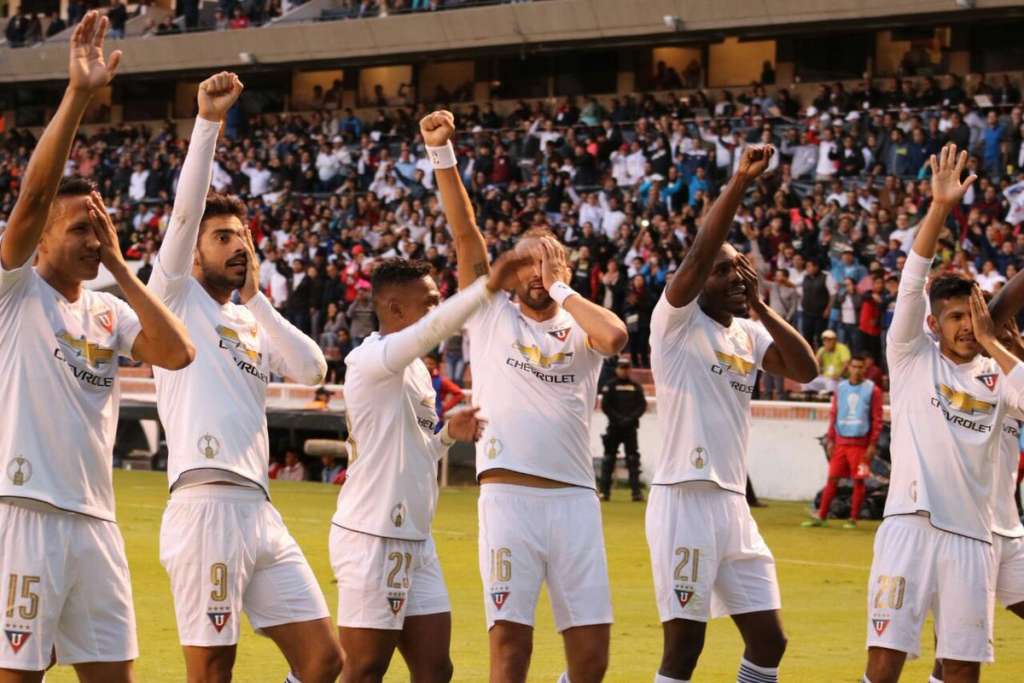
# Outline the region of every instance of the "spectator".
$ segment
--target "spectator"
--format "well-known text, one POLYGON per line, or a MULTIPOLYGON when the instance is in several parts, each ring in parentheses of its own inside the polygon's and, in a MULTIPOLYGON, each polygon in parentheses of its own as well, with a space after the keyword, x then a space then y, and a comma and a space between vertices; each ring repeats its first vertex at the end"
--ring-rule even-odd
POLYGON ((817 345, 827 325, 827 316, 832 307, 832 301, 837 288, 833 279, 826 273, 820 270, 817 261, 813 260, 807 261, 801 284, 801 312, 802 334, 812 346, 817 345))
POLYGON ((357 287, 356 299, 351 303, 346 312, 346 316, 349 321, 349 329, 352 339, 353 348, 360 346, 363 340, 371 334, 376 328, 376 317, 370 295, 370 288, 368 283, 364 284, 360 283, 357 287))
POLYGON ((343 483, 346 471, 340 458, 335 458, 325 454, 321 459, 321 477, 320 479, 322 483, 339 485, 343 483))
POLYGON ((109 23, 108 37, 112 39, 123 39, 125 36, 125 29, 128 16, 127 9, 123 0, 113 0, 111 7, 107 12, 107 16, 109 23))
POLYGON ((251 27, 249 17, 244 14, 242 7, 236 6, 234 9, 231 19, 228 26, 231 29, 243 29, 251 27))
POLYGON ((461 387, 442 373, 439 357, 435 354, 429 354, 423 358, 432 382, 436 397, 436 410, 439 420, 434 431, 439 431, 443 426, 445 415, 464 400, 464 393, 461 387))
POLYGON ((277 472, 276 479, 287 481, 302 481, 306 480, 306 469, 300 460, 297 449, 293 447, 288 447, 285 452, 285 457, 283 466, 277 472))
POLYGON ((831 330, 825 330, 822 334, 822 346, 818 349, 816 356, 821 374, 809 383, 803 385, 803 391, 814 391, 821 395, 828 395, 834 392, 838 382, 845 376, 846 370, 851 358, 850 348, 844 344, 838 342, 836 333, 831 330))

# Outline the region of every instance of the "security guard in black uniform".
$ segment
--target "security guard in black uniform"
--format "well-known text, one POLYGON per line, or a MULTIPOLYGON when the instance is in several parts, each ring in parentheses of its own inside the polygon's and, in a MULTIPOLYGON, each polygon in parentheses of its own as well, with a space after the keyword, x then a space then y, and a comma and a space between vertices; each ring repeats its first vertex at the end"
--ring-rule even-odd
POLYGON ((638 450, 637 437, 640 417, 645 413, 647 403, 642 386, 630 378, 630 361, 626 356, 618 360, 615 376, 601 388, 601 406, 609 422, 607 432, 603 437, 604 449, 600 486, 603 500, 609 500, 614 472, 619 446, 623 445, 626 453, 625 457, 633 501, 643 501, 640 481, 640 458, 638 450))

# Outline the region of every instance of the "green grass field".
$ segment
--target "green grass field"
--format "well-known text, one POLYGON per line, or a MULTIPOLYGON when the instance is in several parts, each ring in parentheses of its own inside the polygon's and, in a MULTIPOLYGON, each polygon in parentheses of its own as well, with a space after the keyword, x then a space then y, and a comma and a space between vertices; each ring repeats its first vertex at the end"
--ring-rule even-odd
MULTIPOLYGON (((774 503, 754 513, 777 559, 783 597, 783 614, 790 645, 781 671, 785 681, 858 682, 863 671, 865 630, 865 590, 876 523, 866 523, 858 530, 800 528, 805 506, 792 503, 774 503)), ((119 517, 131 566, 141 651, 136 670, 140 682, 184 681, 184 666, 178 643, 167 577, 158 561, 158 530, 166 496, 164 474, 115 471, 119 517)), ((619 490, 617 500, 603 507, 615 616, 608 682, 648 683, 652 679, 661 655, 661 631, 655 608, 643 524, 643 506, 628 502, 628 493, 619 490)), ((456 681, 480 683, 487 680, 487 644, 476 550, 476 488, 443 490, 434 532, 453 605, 453 657, 456 681)), ((338 488, 311 483, 274 483, 272 491, 275 503, 312 564, 333 612, 337 600, 327 552, 328 527, 338 488)), ((729 619, 713 621, 695 679, 703 681, 734 681, 742 644, 729 619)), ((257 636, 245 624, 234 679, 243 683, 283 682, 288 667, 270 640, 257 636)), ((997 663, 983 670, 984 681, 1024 681, 1024 652, 1020 647, 1024 624, 1001 609, 995 626, 997 663)), ((554 683, 563 669, 562 640, 555 634, 546 595, 538 608, 531 681, 554 683)), ((921 659, 908 665, 903 680, 924 683, 932 659, 931 635, 926 636, 921 659)), ((386 681, 408 681, 408 673, 397 655, 386 681)), ((54 682, 75 681, 71 668, 59 667, 46 678, 54 682)))

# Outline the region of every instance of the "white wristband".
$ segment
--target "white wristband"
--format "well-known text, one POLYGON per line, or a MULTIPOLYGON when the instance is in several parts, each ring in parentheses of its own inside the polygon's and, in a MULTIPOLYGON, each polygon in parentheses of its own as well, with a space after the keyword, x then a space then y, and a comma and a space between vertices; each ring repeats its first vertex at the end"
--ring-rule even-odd
POLYGON ((449 422, 446 422, 438 435, 441 443, 445 448, 452 446, 457 440, 451 436, 449 429, 449 422))
POLYGON ((439 147, 426 146, 426 150, 434 169, 443 169, 452 168, 457 166, 457 161, 452 143, 449 141, 446 145, 439 147))
POLYGON ((578 294, 578 293, 566 284, 560 281, 557 281, 552 285, 548 291, 549 295, 560 305, 564 305, 564 301, 571 296, 578 294))

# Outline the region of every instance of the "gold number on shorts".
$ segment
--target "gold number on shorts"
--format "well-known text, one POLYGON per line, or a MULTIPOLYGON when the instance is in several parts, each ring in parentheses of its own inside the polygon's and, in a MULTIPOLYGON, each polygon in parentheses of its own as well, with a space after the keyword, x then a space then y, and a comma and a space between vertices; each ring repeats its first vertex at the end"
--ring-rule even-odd
POLYGON ((227 586, 228 569, 225 563, 218 562, 211 565, 211 582, 214 587, 210 594, 211 600, 217 602, 226 600, 228 591, 227 586))
POLYGON ((511 557, 511 550, 505 547, 490 550, 491 562, 491 583, 506 583, 511 581, 512 570, 511 557))
MULTIPOLYGON (((40 581, 40 576, 21 575, 21 598, 28 601, 28 606, 23 605, 18 608, 18 614, 21 619, 28 620, 34 619, 38 615, 39 601, 39 595, 32 591, 32 586, 40 581)), ((18 574, 10 574, 8 584, 8 593, 5 613, 7 618, 14 618, 17 593, 18 574)))
POLYGON ((677 547, 674 554, 681 557, 674 570, 675 581, 697 583, 699 574, 699 561, 700 552, 698 548, 677 547), (687 577, 684 571, 689 562, 691 565, 690 578, 687 577))
POLYGON ((403 553, 395 551, 388 554, 388 561, 394 563, 387 577, 387 587, 393 589, 409 589, 409 572, 411 565, 412 557, 411 553, 403 553), (398 575, 402 570, 404 563, 404 577, 400 582, 396 580, 398 575))
POLYGON ((903 605, 906 586, 906 581, 904 577, 900 576, 887 576, 881 575, 876 578, 878 585, 874 600, 874 609, 888 609, 899 610, 903 605))

